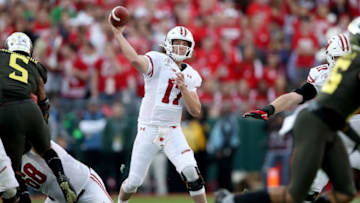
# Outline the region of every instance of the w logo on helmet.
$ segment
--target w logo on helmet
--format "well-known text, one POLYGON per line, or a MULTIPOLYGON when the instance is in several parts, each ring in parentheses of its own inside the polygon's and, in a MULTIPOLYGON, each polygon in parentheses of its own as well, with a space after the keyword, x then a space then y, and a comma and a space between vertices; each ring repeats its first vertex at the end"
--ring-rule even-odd
POLYGON ((187 34, 187 29, 183 27, 180 27, 180 35, 184 36, 185 38, 187 34))

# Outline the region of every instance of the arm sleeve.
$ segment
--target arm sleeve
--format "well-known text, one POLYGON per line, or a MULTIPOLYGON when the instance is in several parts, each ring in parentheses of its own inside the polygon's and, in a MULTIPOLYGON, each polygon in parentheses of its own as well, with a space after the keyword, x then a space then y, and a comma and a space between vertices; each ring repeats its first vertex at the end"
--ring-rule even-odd
POLYGON ((299 88, 293 91, 303 96, 303 101, 299 104, 302 104, 307 101, 313 99, 317 95, 317 91, 314 85, 310 83, 306 82, 308 83, 306 83, 299 88))

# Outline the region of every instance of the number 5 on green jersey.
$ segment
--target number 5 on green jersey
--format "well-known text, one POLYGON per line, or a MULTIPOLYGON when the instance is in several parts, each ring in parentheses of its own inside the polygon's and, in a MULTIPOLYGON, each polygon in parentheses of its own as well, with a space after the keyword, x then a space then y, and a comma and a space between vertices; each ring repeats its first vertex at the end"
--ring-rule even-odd
POLYGON ((26 56, 21 55, 17 54, 11 54, 10 57, 9 66, 14 69, 22 73, 20 74, 22 75, 17 75, 15 71, 9 74, 9 78, 22 82, 27 84, 28 82, 28 71, 24 68, 22 67, 18 64, 16 62, 17 59, 21 59, 25 64, 28 64, 29 60, 26 56))
POLYGON ((336 90, 342 79, 342 77, 341 72, 342 72, 346 71, 349 67, 352 61, 351 59, 352 59, 357 55, 354 53, 350 55, 350 58, 348 57, 345 58, 343 57, 337 60, 336 64, 330 75, 330 76, 326 81, 325 85, 322 87, 321 91, 325 93, 331 94, 336 90))

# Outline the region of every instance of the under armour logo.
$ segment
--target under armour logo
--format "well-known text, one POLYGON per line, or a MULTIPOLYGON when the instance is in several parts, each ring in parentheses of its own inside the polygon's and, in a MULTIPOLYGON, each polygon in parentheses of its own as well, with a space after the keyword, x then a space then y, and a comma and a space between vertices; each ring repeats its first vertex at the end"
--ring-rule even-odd
POLYGON ((187 77, 191 79, 193 77, 189 74, 187 74, 187 77))

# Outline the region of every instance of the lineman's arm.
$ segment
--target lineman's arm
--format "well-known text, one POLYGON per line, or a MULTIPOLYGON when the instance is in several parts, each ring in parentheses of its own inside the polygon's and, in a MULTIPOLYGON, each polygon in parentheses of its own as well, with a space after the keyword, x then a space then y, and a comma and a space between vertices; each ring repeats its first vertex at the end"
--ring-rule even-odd
POLYGON ((275 99, 275 100, 269 104, 274 106, 274 114, 278 113, 296 106, 296 105, 300 104, 303 100, 303 96, 300 94, 296 92, 289 92, 291 93, 284 94, 275 99))
POLYGON ((268 120, 268 118, 272 115, 283 111, 291 108, 299 104, 301 104, 307 101, 312 99, 317 95, 317 91, 314 85, 310 83, 306 83, 299 88, 298 88, 293 92, 282 95, 276 99, 270 104, 260 109, 253 110, 244 114, 243 116, 246 117, 252 117, 257 119, 268 120))
POLYGON ((119 44, 122 53, 133 66, 140 72, 144 74, 146 74, 148 70, 148 64, 149 66, 147 59, 142 55, 138 55, 134 49, 129 43, 123 35, 123 32, 125 28, 125 26, 119 27, 118 28, 113 26, 109 20, 109 23, 115 36, 115 37, 119 44))

